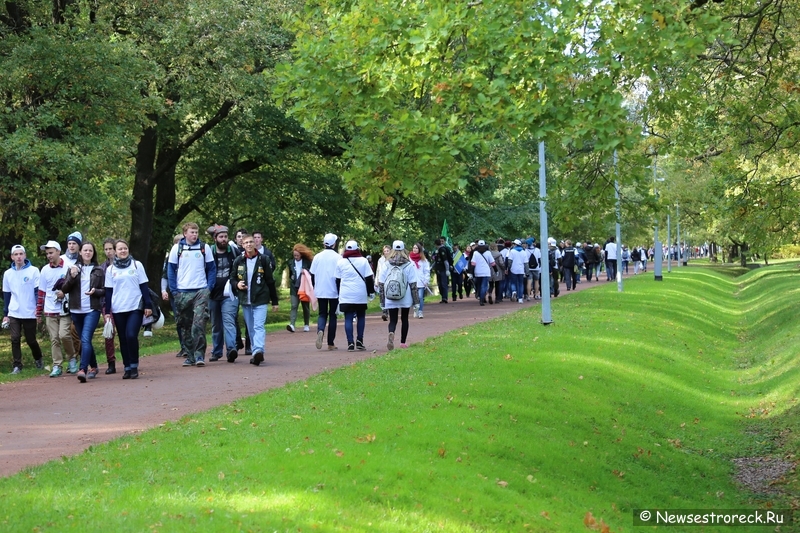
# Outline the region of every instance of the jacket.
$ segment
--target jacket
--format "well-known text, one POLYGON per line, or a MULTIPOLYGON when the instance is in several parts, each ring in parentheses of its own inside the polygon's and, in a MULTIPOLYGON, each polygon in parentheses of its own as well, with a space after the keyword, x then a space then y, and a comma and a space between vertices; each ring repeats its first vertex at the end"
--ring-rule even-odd
MULTIPOLYGON (((95 289, 94 293, 90 296, 90 304, 91 310, 103 311, 104 298, 105 294, 105 275, 104 270, 100 265, 94 264, 90 276, 90 289, 95 289)), ((83 310, 80 308, 81 300, 81 275, 80 264, 76 263, 79 269, 78 276, 72 276, 72 272, 71 268, 67 270, 62 289, 65 293, 69 295, 70 310, 83 310)))
POLYGON ((230 276, 231 286, 234 295, 237 296, 241 305, 251 305, 255 306, 266 305, 271 301, 274 307, 279 303, 272 270, 268 258, 259 252, 256 256, 256 266, 248 281, 247 276, 247 255, 238 256, 234 261, 230 276), (247 302, 248 290, 239 290, 238 285, 239 281, 246 281, 250 294, 250 303, 247 302))
MULTIPOLYGON (((298 289, 300 280, 296 275, 294 267, 294 257, 291 257, 287 264, 289 272, 289 278, 290 294, 297 294, 298 289)), ((311 265, 311 261, 305 258, 301 258, 303 270, 309 270, 311 265)))

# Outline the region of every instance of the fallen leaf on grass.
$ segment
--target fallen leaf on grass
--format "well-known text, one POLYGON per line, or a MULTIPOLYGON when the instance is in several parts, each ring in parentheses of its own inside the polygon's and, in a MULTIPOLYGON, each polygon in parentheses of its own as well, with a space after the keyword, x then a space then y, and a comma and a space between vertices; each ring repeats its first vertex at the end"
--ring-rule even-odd
POLYGON ((508 482, 500 480, 498 482, 497 480, 497 485, 502 487, 505 488, 508 486, 508 482))
POLYGON ((550 520, 549 513, 547 511, 543 511, 539 514, 543 517, 548 520, 550 520))
POLYGON ((504 357, 505 360, 512 360, 513 358, 510 354, 506 354, 504 357))
POLYGON ((292 415, 292 418, 299 420, 303 418, 299 415, 292 415))
POLYGON ((367 435, 356 437, 356 441, 360 443, 369 443, 375 441, 377 435, 373 434, 367 434, 367 435))

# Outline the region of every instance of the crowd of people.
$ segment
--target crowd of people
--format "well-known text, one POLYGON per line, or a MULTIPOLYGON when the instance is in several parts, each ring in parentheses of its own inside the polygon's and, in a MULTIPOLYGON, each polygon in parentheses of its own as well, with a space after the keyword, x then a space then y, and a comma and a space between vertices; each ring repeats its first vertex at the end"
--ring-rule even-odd
MULTIPOLYGON (((434 275, 441 304, 474 297, 482 307, 508 301, 520 303, 541 298, 543 256, 546 260, 551 296, 558 297, 561 281, 570 292, 584 279, 597 282, 604 271, 607 281, 615 280, 618 253, 625 273, 645 271, 653 253, 641 246, 618 248, 612 236, 602 245, 549 239, 543 251, 534 237, 473 241, 463 249, 440 236, 428 252, 421 241, 408 246, 399 239, 385 246, 375 266, 355 240, 347 240, 340 254, 340 237, 330 232, 324 236, 318 254, 302 243, 295 244, 287 264, 291 311, 286 329, 292 333, 298 331, 297 317, 302 310, 303 332, 311 331, 311 309, 318 310, 315 345, 317 349, 336 350, 338 315, 342 314, 348 351, 366 350, 364 335, 368 303, 379 294, 383 320, 388 322, 387 350, 395 349, 398 323, 400 327, 399 348, 407 347, 411 318, 423 319, 426 294, 434 294, 432 280, 434 275)), ((52 240, 40 246, 48 262, 41 270, 32 265, 22 244, 11 248, 12 265, 3 275, 4 314, 2 325, 10 331, 14 375, 23 369, 21 346, 23 334, 38 369, 44 368, 42 350, 36 338, 37 323, 44 321, 50 339, 52 362, 51 378, 61 376, 65 369, 83 384, 100 373, 92 339, 103 317, 107 367, 104 374, 116 374, 115 334, 123 364, 123 379, 139 378, 139 332, 150 336, 160 314, 159 295, 151 291, 145 267, 132 257, 125 239, 106 239, 103 243, 104 261, 100 261, 95 245, 75 231, 67 236, 65 253, 58 242, 52 240)), ((197 223, 186 223, 163 261, 160 298, 171 305, 180 345, 178 355, 184 367, 206 366, 206 329, 211 321, 210 363, 224 358, 234 364, 242 351, 256 367, 265 361, 267 310, 277 311, 279 302, 276 280, 277 264, 274 254, 264 246, 262 233, 238 229, 232 241, 226 226, 214 225, 206 230, 210 242, 202 241, 197 223), (240 313, 246 327, 242 335, 240 313)))

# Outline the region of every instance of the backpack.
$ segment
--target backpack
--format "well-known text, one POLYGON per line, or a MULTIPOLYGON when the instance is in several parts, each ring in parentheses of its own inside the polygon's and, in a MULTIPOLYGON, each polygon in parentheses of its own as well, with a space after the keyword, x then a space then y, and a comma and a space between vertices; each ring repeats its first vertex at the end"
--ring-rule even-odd
POLYGON ((555 250, 549 250, 548 253, 548 258, 550 271, 553 272, 559 270, 559 266, 557 265, 557 261, 556 257, 555 250))
POLYGON ((152 305, 152 313, 151 317, 145 317, 143 320, 143 325, 153 324, 159 321, 162 313, 159 303, 161 298, 161 296, 148 287, 150 294, 152 305))
POLYGON ((403 266, 394 265, 390 265, 386 280, 384 284, 384 288, 385 298, 396 301, 401 300, 405 297, 408 284, 405 275, 403 266))

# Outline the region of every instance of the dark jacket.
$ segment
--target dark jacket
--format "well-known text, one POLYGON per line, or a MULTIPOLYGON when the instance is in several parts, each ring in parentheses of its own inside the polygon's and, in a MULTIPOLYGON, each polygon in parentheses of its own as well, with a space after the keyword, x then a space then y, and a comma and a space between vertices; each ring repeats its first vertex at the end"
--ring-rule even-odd
POLYGON ((576 251, 574 247, 570 246, 565 248, 562 252, 562 259, 561 263, 563 268, 566 270, 573 270, 576 264, 576 251))
MULTIPOLYGON (((289 259, 288 264, 290 287, 290 294, 296 294, 298 290, 299 286, 300 280, 296 275, 294 268, 294 258, 293 256, 289 259)), ((301 258, 303 270, 309 270, 311 265, 311 261, 305 258, 301 258)))
POLYGON ((247 305, 247 290, 239 290, 238 285, 239 281, 246 281, 250 291, 250 306, 266 305, 271 301, 273 306, 277 306, 279 302, 272 271, 268 257, 258 253, 255 268, 249 280, 247 280, 247 260, 246 255, 239 256, 235 259, 231 273, 231 287, 233 294, 237 296, 241 305, 247 305))
MULTIPOLYGON (((103 307, 105 292, 105 271, 100 265, 94 264, 90 276, 90 289, 95 289, 94 293, 90 296, 90 304, 91 310, 103 311, 103 307)), ((74 311, 79 310, 84 311, 80 308, 81 300, 81 269, 77 276, 72 276, 72 269, 69 268, 65 277, 62 288, 63 292, 69 295, 70 310, 74 311)), ((75 264, 80 269, 80 263, 75 264)))

